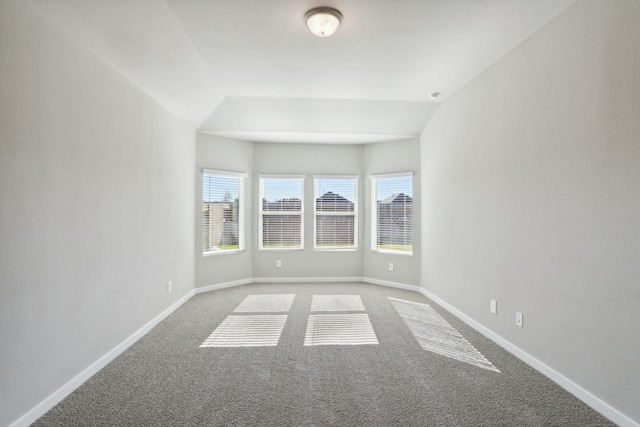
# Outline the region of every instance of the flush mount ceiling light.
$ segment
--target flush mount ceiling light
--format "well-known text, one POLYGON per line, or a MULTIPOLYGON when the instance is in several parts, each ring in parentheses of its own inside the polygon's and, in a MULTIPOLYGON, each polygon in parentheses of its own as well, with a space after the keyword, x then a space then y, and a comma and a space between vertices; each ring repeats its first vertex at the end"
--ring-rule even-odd
POLYGON ((334 34, 342 21, 342 14, 336 9, 325 7, 321 7, 310 10, 305 16, 306 23, 312 33, 319 37, 328 37, 334 34))

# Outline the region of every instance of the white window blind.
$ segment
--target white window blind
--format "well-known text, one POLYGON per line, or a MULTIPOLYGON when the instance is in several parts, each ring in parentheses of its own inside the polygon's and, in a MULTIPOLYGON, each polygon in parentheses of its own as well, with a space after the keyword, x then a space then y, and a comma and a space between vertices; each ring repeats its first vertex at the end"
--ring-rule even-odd
POLYGON ((358 181, 357 177, 343 177, 315 176, 314 181, 314 249, 324 249, 333 250, 357 248, 357 214, 358 210, 357 201, 357 195, 358 181))
POLYGON ((411 255, 413 251, 413 173, 402 173, 390 175, 379 175, 371 177, 372 198, 371 213, 372 222, 371 229, 371 249, 375 251, 398 253, 411 255))
POLYGON ((304 237, 303 233, 304 227, 304 176, 260 176, 259 229, 259 250, 296 250, 304 248, 304 237))
POLYGON ((245 174, 208 170, 203 170, 203 252, 203 256, 240 251, 244 250, 244 184, 245 174))

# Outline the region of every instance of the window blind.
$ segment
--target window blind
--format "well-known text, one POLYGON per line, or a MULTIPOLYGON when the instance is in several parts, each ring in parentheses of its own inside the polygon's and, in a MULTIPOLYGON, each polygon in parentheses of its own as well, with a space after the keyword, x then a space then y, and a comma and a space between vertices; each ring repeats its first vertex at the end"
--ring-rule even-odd
POLYGON ((375 251, 398 253, 410 255, 413 251, 413 173, 401 173, 389 175, 379 175, 371 177, 372 198, 371 213, 372 222, 371 227, 371 249, 375 251))
POLYGON ((244 250, 244 184, 245 174, 208 170, 203 170, 203 204, 202 208, 203 252, 204 256, 220 253, 236 252, 244 250))
POLYGON ((304 176, 260 176, 259 229, 259 250, 295 250, 304 248, 304 237, 303 233, 304 227, 304 176))
POLYGON ((315 176, 314 181, 314 249, 324 249, 333 250, 357 248, 357 223, 358 199, 357 195, 358 181, 357 177, 347 177, 315 176))

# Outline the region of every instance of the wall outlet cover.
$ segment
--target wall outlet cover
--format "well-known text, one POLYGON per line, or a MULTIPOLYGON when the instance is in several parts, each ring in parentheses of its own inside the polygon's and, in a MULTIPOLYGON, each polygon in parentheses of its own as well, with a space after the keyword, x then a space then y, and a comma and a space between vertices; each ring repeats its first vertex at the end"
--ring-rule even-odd
POLYGON ((519 312, 516 312, 516 325, 520 327, 523 327, 523 314, 519 312))

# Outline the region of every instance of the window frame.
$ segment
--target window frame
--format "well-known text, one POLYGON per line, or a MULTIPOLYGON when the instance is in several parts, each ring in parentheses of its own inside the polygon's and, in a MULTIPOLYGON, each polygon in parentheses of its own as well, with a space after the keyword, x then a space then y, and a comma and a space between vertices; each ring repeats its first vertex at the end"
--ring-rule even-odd
POLYGON ((304 213, 306 176, 294 174, 259 174, 258 179, 258 251, 303 251, 305 242, 304 236, 305 234, 304 213), (288 179, 301 181, 300 210, 296 211, 264 211, 263 198, 264 186, 262 181, 266 179, 279 179, 283 180, 288 179), (283 212, 288 216, 300 216, 300 243, 299 247, 264 247, 264 216, 283 216, 283 212))
POLYGON ((358 251, 359 230, 358 223, 359 216, 358 212, 359 206, 358 200, 359 196, 359 175, 313 175, 313 182, 314 187, 313 200, 313 247, 314 251, 358 251), (325 195, 318 193, 318 182, 322 180, 353 180, 354 200, 353 202, 354 206, 353 211, 319 211, 317 200, 325 195), (353 217, 353 246, 341 246, 337 245, 331 246, 318 245, 318 218, 324 216, 353 217))
MULTIPOLYGON (((202 169, 202 194, 201 192, 203 207, 206 202, 204 195, 205 187, 205 180, 207 176, 228 179, 237 179, 238 185, 237 230, 238 247, 233 249, 205 250, 205 217, 203 212, 201 225, 202 237, 202 256, 206 257, 218 255, 226 255, 244 252, 246 248, 245 240, 246 232, 245 198, 246 180, 247 174, 240 172, 226 171, 210 169, 202 169)), ((224 233, 224 227, 222 232, 224 233)))
POLYGON ((414 172, 400 172, 402 173, 397 173, 370 175, 371 195, 371 219, 370 223, 371 229, 371 240, 370 244, 372 252, 377 252, 387 254, 392 254, 408 256, 413 256, 413 242, 414 238, 413 233, 413 206, 415 198, 413 195, 414 193, 414 172), (378 205, 377 194, 378 180, 385 179, 401 178, 404 177, 411 177, 411 202, 412 206, 411 213, 411 250, 405 250, 389 248, 380 248, 378 242, 378 205))

